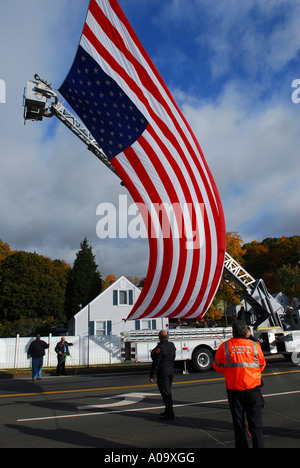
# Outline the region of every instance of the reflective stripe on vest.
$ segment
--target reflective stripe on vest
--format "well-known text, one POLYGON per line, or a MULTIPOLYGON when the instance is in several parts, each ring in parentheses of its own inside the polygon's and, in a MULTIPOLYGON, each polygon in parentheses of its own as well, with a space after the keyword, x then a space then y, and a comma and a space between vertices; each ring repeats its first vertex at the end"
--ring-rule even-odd
MULTIPOLYGON (((251 368, 259 368, 260 366, 258 362, 258 353, 257 346, 255 342, 250 342, 253 344, 254 350, 254 363, 248 363, 244 362, 236 363, 232 363, 230 359, 229 343, 227 340, 225 343, 225 351, 227 364, 223 365, 219 365, 219 367, 230 368, 246 367, 251 368)), ((246 348, 242 346, 241 348, 246 348)), ((252 348, 251 350, 251 355, 252 353, 252 348)))

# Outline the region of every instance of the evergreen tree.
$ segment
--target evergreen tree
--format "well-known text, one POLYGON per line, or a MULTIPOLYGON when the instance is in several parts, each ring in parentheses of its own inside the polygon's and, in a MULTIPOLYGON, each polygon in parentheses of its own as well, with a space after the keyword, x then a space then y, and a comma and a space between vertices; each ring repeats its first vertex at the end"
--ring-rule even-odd
POLYGON ((73 267, 70 271, 66 291, 66 301, 65 308, 67 317, 69 320, 78 313, 80 309, 84 307, 102 292, 102 282, 101 275, 98 270, 98 266, 95 261, 95 257, 92 251, 92 247, 88 243, 87 238, 80 244, 80 249, 76 256, 73 267))

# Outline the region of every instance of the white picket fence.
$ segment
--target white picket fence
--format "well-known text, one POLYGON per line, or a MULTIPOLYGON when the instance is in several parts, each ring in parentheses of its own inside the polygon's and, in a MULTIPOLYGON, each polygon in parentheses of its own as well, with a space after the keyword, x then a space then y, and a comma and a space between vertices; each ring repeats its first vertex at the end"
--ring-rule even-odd
MULTIPOLYGON (((109 336, 101 336, 97 337, 91 336, 67 336, 66 341, 75 344, 69 348, 70 354, 66 362, 66 366, 82 366, 102 364, 113 364, 121 362, 121 342, 120 337, 111 335, 109 336)), ((25 369, 31 367, 31 359, 27 359, 27 353, 30 343, 36 338, 26 338, 17 336, 16 338, 4 338, 0 339, 0 369, 25 369)), ((46 352, 44 359, 44 367, 55 367, 57 364, 57 355, 55 351, 56 344, 60 341, 60 337, 50 335, 47 337, 41 337, 41 339, 50 345, 46 352)))

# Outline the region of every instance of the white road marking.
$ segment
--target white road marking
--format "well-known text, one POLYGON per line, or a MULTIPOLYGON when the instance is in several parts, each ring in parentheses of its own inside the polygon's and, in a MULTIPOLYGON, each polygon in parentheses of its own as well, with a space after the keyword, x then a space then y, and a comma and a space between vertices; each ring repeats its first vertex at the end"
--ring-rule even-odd
POLYGON ((160 394, 156 393, 130 393, 126 394, 118 395, 110 397, 100 399, 103 400, 109 400, 123 398, 123 400, 112 403, 101 404, 97 405, 98 404, 92 405, 79 406, 78 405, 77 410, 87 410, 92 409, 111 408, 121 406, 125 406, 134 404, 139 402, 143 400, 145 397, 150 396, 160 396, 160 394))
MULTIPOLYGON (((153 406, 149 407, 139 408, 124 409, 108 411, 101 412, 74 414, 36 418, 20 419, 16 422, 23 422, 40 421, 53 420, 75 418, 97 416, 110 414, 114 414, 130 412, 151 411, 161 409, 165 406, 158 406, 154 407, 153 406)), ((227 398, 221 400, 205 401, 199 402, 189 403, 174 405, 174 408, 185 407, 192 406, 205 405, 228 402, 227 398)), ((266 398, 287 395, 299 394, 300 390, 296 391, 286 392, 264 395, 262 395, 266 398)))

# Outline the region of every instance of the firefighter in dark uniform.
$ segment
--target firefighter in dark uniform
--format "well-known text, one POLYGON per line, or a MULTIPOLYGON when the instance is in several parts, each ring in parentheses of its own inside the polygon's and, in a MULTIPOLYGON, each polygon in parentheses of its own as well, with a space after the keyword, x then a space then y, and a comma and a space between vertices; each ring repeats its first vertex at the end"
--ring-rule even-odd
POLYGON ((150 381, 153 382, 156 375, 157 378, 157 385, 162 396, 165 406, 165 411, 160 415, 160 419, 165 420, 169 420, 174 419, 174 415, 172 397, 171 389, 174 375, 174 364, 176 353, 176 349, 174 344, 168 341, 168 331, 162 330, 159 334, 159 339, 160 341, 156 347, 151 351, 152 364, 150 376, 150 381))

